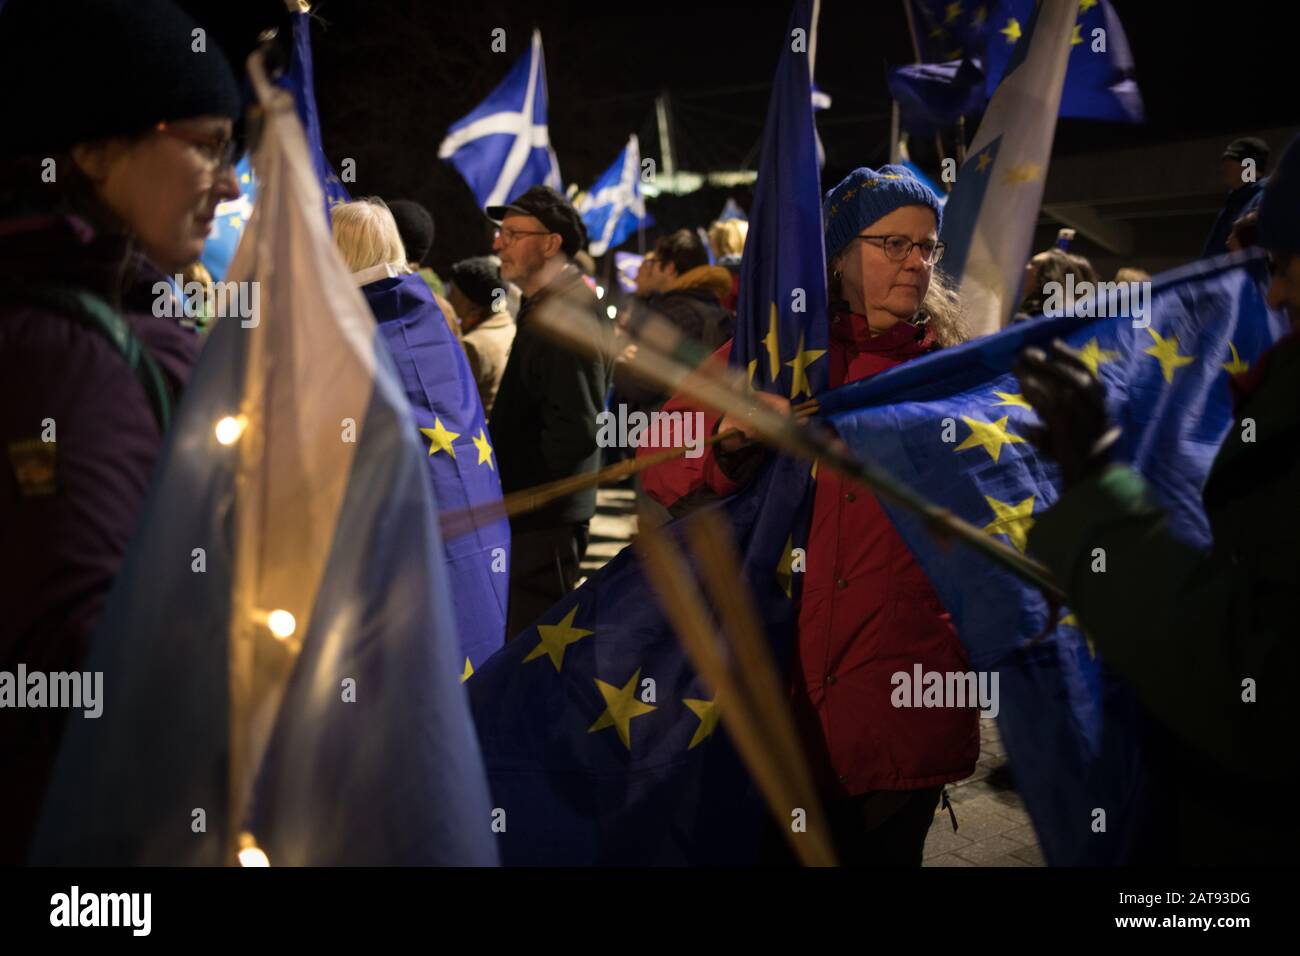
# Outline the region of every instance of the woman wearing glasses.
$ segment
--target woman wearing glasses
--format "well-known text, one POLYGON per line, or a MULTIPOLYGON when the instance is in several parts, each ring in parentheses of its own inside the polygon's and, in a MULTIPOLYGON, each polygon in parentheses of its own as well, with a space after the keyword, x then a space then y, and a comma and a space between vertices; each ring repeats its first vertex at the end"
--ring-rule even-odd
MULTIPOLYGON (((837 853, 844 865, 920 866, 925 839, 944 785, 971 775, 979 752, 978 720, 975 709, 897 708, 890 703, 895 672, 964 673, 971 669, 948 614, 881 506, 867 490, 824 468, 818 471, 799 608, 798 638, 789 676, 792 705, 827 808, 837 853)), ((955 296, 936 267, 945 249, 938 239, 942 210, 935 194, 902 166, 855 170, 825 197, 824 218, 830 300, 827 370, 830 388, 866 378, 965 338, 955 296)), ((664 463, 645 472, 646 490, 669 509, 685 499, 730 495, 755 475, 767 453, 744 438, 709 449, 703 457, 664 463)), ((706 414, 706 428, 749 430, 745 422, 706 414)), ((759 398, 788 413, 790 402, 769 392, 759 398)), ((788 853, 779 837, 772 842, 777 859, 788 853)), ((675 397, 664 411, 686 407, 675 397)), ((730 342, 717 354, 725 361, 730 342)))
MULTIPOLYGON (((0 670, 58 672, 78 669, 139 515, 171 414, 196 355, 197 337, 161 308, 155 288, 199 256, 218 202, 239 195, 231 163, 233 125, 240 113, 239 88, 224 55, 209 38, 205 53, 192 51, 197 24, 165 0, 9 0, 0 18, 0 213, 0 670)), ((8 769, 0 797, 0 862, 20 862, 57 744, 63 710, 5 710, 0 716, 0 747, 8 769)))

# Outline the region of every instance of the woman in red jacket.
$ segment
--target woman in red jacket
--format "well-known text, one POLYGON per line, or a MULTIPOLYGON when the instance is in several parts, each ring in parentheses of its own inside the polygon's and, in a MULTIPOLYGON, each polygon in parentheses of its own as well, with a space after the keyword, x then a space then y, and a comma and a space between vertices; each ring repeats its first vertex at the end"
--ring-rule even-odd
MULTIPOLYGON (((827 469, 818 471, 799 612, 798 639, 789 677, 793 709, 827 807, 837 852, 844 864, 917 866, 944 785, 972 774, 979 751, 978 717, 974 708, 895 708, 891 703, 895 673, 964 672, 971 670, 948 613, 879 502, 870 492, 827 469)), ((963 339, 955 296, 934 268, 944 249, 937 239, 942 212, 936 195, 901 166, 856 170, 827 194, 824 211, 831 306, 827 373, 831 388, 865 378, 963 339)), ((746 438, 711 448, 703 457, 664 463, 645 472, 646 491, 677 515, 705 498, 730 495, 752 476, 765 452, 746 438)), ((706 428, 749 430, 746 423, 706 413, 706 428)), ((769 392, 760 398, 788 414, 790 402, 769 392)), ((663 410, 687 409, 688 403, 674 397, 663 410)), ((728 342, 715 356, 724 362, 732 345, 728 342)))

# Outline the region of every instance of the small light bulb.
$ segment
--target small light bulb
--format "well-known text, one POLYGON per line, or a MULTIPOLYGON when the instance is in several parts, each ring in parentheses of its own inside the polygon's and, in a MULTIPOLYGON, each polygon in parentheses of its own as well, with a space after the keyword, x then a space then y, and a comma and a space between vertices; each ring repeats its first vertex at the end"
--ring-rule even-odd
POLYGON ((267 618, 267 625, 274 636, 280 639, 286 639, 292 635, 296 628, 296 620, 290 612, 280 609, 271 611, 267 618))
POLYGON ((603 298, 605 293, 604 287, 601 285, 597 285, 596 289, 597 297, 599 298, 603 298))
POLYGON ((254 837, 249 833, 243 833, 240 837, 240 849, 238 853, 239 863, 244 867, 269 867, 270 863, 267 854, 257 846, 254 837))
POLYGON ((607 316, 611 319, 615 319, 617 315, 617 309, 615 306, 611 305, 607 307, 607 316))
POLYGON ((229 446, 235 443, 239 438, 244 430, 246 422, 243 416, 236 417, 232 416, 227 416, 222 418, 216 423, 215 432, 217 440, 223 445, 229 446))

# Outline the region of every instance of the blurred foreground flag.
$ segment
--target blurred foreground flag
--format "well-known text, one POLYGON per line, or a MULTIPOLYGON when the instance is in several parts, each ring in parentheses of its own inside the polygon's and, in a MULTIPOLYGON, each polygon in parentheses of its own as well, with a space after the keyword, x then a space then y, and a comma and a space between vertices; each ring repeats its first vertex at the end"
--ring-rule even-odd
POLYGON ((439 157, 447 160, 459 171, 482 207, 507 203, 534 185, 543 184, 563 192, 557 158, 550 146, 547 122, 548 100, 541 32, 534 29, 528 52, 517 61, 500 85, 472 112, 451 126, 438 151, 439 157))
POLYGON ((641 186, 641 166, 638 138, 633 134, 613 165, 602 174, 578 208, 591 239, 587 249, 592 256, 600 256, 619 245, 639 227, 651 225, 652 221, 646 212, 641 186))
POLYGON ((352 282, 321 218, 322 194, 290 96, 268 84, 255 56, 249 67, 266 119, 255 162, 261 195, 227 279, 255 296, 252 319, 219 318, 206 343, 167 442, 144 516, 95 637, 86 668, 104 673, 103 716, 69 722, 32 854, 37 862, 103 864, 223 864, 256 845, 275 864, 493 864, 496 857, 486 782, 465 695, 435 509, 410 409, 366 303, 352 282))
POLYGON ((1025 27, 1025 37, 987 109, 945 207, 942 237, 949 248, 944 268, 958 284, 962 305, 974 335, 985 335, 1006 325, 1018 305, 1021 285, 1037 219, 1050 158, 1076 6, 1075 0, 1043 0, 1025 27))
MULTIPOLYGON (((1229 378, 1249 365, 1286 330, 1285 317, 1265 307, 1266 263, 1257 253, 1201 262, 1154 278, 1149 298, 1127 294, 1100 318, 1065 317, 1027 322, 831 392, 821 398, 821 409, 850 447, 938 504, 1024 553, 1033 523, 1059 498, 1059 471, 1024 436, 1038 418, 1022 397, 1009 366, 1025 344, 1044 345, 1056 336, 1080 351, 1107 388, 1109 413, 1124 431, 1117 455, 1141 472, 1169 514, 1171 531, 1193 546, 1207 547, 1210 534, 1199 496, 1213 459, 1233 421, 1229 378)), ((965 547, 938 545, 913 515, 882 502, 949 611, 975 670, 998 673, 998 724, 1014 776, 1050 865, 1125 865, 1162 859, 1161 829, 1171 811, 1158 768, 1159 734, 1129 685, 1111 671, 1068 611, 1042 641, 1034 641, 1048 625, 1048 609, 1041 592, 965 547), (1106 808, 1106 829, 1096 830, 1094 808, 1106 808)))

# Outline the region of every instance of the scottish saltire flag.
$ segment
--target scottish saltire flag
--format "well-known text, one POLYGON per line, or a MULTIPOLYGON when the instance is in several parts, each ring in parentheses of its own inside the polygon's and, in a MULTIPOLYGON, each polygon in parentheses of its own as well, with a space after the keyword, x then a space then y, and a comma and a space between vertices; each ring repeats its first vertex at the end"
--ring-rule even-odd
MULTIPOLYGON (((412 425, 427 453, 424 459, 440 511, 458 512, 500 501, 502 494, 495 455, 478 390, 464 349, 452 333, 426 282, 417 274, 381 278, 361 286, 397 370, 398 378, 413 413, 412 425)), ((509 523, 504 517, 494 521, 480 521, 464 533, 444 538, 447 574, 463 662, 462 679, 504 644, 508 587, 509 523)))
POLYGON ((623 292, 630 294, 635 291, 635 284, 636 276, 645 257, 634 253, 620 251, 615 253, 615 268, 617 281, 623 292))
POLYGON ((216 207, 214 221, 200 257, 201 261, 215 280, 222 280, 233 258, 245 225, 249 221, 256 196, 256 186, 249 157, 244 156, 236 166, 236 173, 240 188, 240 195, 237 199, 221 201, 216 207))
POLYGON ((277 82, 292 93, 299 119, 306 135, 313 167, 325 197, 326 223, 330 224, 329 207, 352 200, 350 195, 326 157, 322 143, 320 123, 315 94, 309 14, 298 13, 293 15, 293 45, 289 68, 277 82))
POLYGON ((578 211, 582 217, 590 239, 588 250, 592 256, 600 256, 619 245, 639 228, 651 225, 654 221, 647 214, 641 187, 641 165, 638 136, 632 135, 614 163, 599 177, 579 206, 578 211))
POLYGON ((1025 264, 1028 259, 1048 168, 1074 20, 1075 0, 1044 0, 1025 26, 1025 37, 988 107, 946 205, 941 237, 949 246, 944 268, 956 280, 966 317, 975 335, 985 335, 1006 325, 1018 304, 1025 264))
POLYGON ((507 203, 534 185, 543 184, 562 191, 558 161, 550 146, 547 119, 548 101, 541 31, 533 30, 529 51, 517 61, 500 85, 472 112, 452 125, 439 148, 438 156, 448 161, 459 171, 482 207, 507 203))
MULTIPOLYGON (((912 119, 919 119, 925 111, 938 111, 951 124, 960 115, 977 110, 984 99, 992 97, 1018 47, 1028 37, 1027 25, 1034 14, 1035 0, 958 0, 914 0, 913 5, 922 57, 926 64, 949 66, 953 82, 964 91, 973 75, 982 71, 982 95, 962 112, 954 112, 956 92, 942 93, 934 88, 941 78, 915 91, 928 100, 923 108, 908 99, 912 119), (958 61, 969 61, 961 68, 971 72, 958 74, 958 61)), ((1109 0, 1066 0, 1077 12, 1071 37, 1071 52, 1058 115, 1066 117, 1137 123, 1145 121, 1143 101, 1134 76, 1134 63, 1124 29, 1109 0)), ((896 77, 909 68, 891 73, 891 90, 896 77)), ((908 106, 904 104, 904 117, 909 117, 908 106)))
POLYGON ((255 65, 255 88, 267 115, 256 157, 260 198, 227 281, 257 284, 259 306, 253 319, 221 318, 210 333, 165 446, 155 484, 85 665, 104 674, 103 716, 69 722, 33 851, 36 862, 92 864, 222 864, 260 849, 272 864, 493 864, 497 859, 486 780, 467 705, 435 507, 408 403, 365 300, 355 288, 320 216, 323 197, 290 95, 269 85, 255 65))
MULTIPOLYGON (((505 864, 746 864, 757 860, 767 810, 719 723, 719 702, 693 672, 632 549, 625 550, 477 670, 467 683, 495 803, 508 817, 499 844, 505 864)), ((812 117, 809 60, 785 39, 769 110, 742 275, 741 303, 751 302, 745 340, 756 348, 755 382, 785 394, 821 388, 825 382, 826 295, 820 195, 812 117), (804 311, 793 305, 802 295, 804 311)), ((794 636, 796 575, 789 571, 792 544, 805 540, 811 485, 809 463, 779 457, 748 488, 716 505, 726 516, 742 559, 739 574, 751 592, 779 666, 784 666, 794 636)), ((789 28, 809 28, 810 0, 796 0, 789 28)), ((679 522, 666 529, 682 546, 679 522)))
MULTIPOLYGON (((1141 471, 1170 513, 1172 530, 1190 543, 1208 545, 1208 527, 1201 505, 1200 489, 1232 420, 1229 376, 1248 367, 1286 328, 1286 319, 1264 305, 1267 271, 1262 257, 1239 254, 1187 266, 1154 279, 1148 311, 1126 299, 1104 318, 1036 319, 823 395, 820 406, 849 446, 919 492, 1023 553, 1032 524, 1059 496, 1059 472, 1024 436, 1037 417, 1022 397, 1009 365, 1023 347, 1060 337, 1078 350, 1107 387, 1109 412, 1124 428, 1119 453, 1141 471)), ((1153 769, 1159 760, 1149 719, 1128 685, 1110 671, 1066 608, 1059 624, 1039 643, 1033 641, 1047 625, 1048 609, 1039 591, 962 546, 939 546, 912 515, 885 505, 954 620, 975 669, 1000 673, 999 726, 1016 784, 1027 806, 1049 865, 1115 865, 1142 862, 1158 851, 1159 815, 1170 812, 1153 769), (1094 807, 1106 809, 1105 832, 1094 831, 1094 807)))

